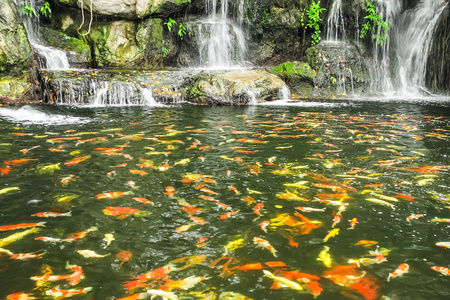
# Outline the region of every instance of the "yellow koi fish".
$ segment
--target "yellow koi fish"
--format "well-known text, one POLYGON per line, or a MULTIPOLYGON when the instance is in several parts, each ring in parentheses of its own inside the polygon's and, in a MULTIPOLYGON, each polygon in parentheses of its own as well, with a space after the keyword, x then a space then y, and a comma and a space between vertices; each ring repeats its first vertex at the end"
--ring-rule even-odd
POLYGON ((318 258, 317 259, 318 261, 322 261, 324 265, 328 268, 330 268, 332 263, 332 260, 330 254, 328 252, 330 248, 327 246, 325 246, 323 251, 321 251, 318 258))
POLYGON ((263 270, 264 276, 269 278, 272 279, 277 282, 281 285, 285 287, 288 287, 295 290, 302 291, 303 289, 299 284, 293 281, 287 279, 283 277, 277 276, 266 270, 263 270))
POLYGON ((332 237, 333 237, 339 234, 340 229, 338 228, 334 228, 336 229, 332 229, 326 236, 323 241, 326 242, 332 237))

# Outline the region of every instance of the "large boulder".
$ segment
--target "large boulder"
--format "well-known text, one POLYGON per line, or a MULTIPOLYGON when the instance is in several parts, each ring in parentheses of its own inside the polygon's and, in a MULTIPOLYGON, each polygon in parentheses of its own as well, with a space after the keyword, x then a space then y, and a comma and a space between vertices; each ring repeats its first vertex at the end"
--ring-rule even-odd
POLYGON ((196 76, 188 83, 185 92, 185 97, 187 101, 200 105, 242 105, 253 104, 259 102, 275 100, 277 98, 280 90, 287 85, 279 78, 275 75, 263 70, 242 70, 230 72, 212 74, 210 73, 203 73, 196 76))
POLYGON ((294 61, 292 62, 287 62, 279 65, 269 70, 271 73, 275 74, 281 78, 288 86, 291 92, 300 95, 304 96, 308 96, 314 87, 314 82, 316 78, 316 74, 311 68, 309 64, 305 62, 294 61))
POLYGON ((93 58, 98 67, 135 69, 138 68, 149 68, 162 67, 163 61, 163 44, 164 40, 163 33, 163 21, 160 19, 147 19, 140 21, 127 21, 123 20, 107 23, 99 23, 92 26, 91 31, 87 38, 92 48, 93 58))
POLYGON ((0 72, 8 71, 9 74, 19 73, 28 67, 32 56, 32 52, 24 25, 18 15, 16 7, 12 0, 4 0, 0 2, 0 72))
MULTIPOLYGON (((92 11, 96 14, 111 16, 129 19, 142 19, 150 15, 155 15, 166 16, 170 15, 189 4, 191 0, 92 0, 92 11)), ((59 3, 67 5, 81 8, 81 2, 84 2, 83 9, 91 11, 91 0, 57 0, 59 3)))

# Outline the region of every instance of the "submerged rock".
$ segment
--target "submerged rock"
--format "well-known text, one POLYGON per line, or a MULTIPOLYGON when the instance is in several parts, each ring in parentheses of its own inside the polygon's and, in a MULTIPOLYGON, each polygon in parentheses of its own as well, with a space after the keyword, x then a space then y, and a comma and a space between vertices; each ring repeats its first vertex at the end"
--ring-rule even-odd
POLYGON ((190 80, 185 91, 186 100, 193 103, 201 105, 245 105, 259 102, 275 100, 279 92, 286 84, 279 78, 273 74, 263 70, 241 70, 231 72, 211 74, 202 73, 190 80))

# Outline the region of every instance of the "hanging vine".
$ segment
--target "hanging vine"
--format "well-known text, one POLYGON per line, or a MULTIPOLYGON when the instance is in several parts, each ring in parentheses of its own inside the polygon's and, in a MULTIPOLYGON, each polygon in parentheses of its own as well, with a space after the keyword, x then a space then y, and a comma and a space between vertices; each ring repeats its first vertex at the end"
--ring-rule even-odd
POLYGON ((78 0, 78 4, 79 2, 81 4, 82 22, 77 31, 80 36, 85 36, 89 34, 90 32, 93 20, 93 0, 90 0, 90 20, 88 30, 86 33, 80 33, 80 29, 84 26, 85 21, 84 12, 84 0, 78 0))

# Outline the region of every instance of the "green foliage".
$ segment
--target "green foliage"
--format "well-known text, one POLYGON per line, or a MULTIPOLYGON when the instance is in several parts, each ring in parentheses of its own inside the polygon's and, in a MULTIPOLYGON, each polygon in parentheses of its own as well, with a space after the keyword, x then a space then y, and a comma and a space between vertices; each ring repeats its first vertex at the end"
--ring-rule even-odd
POLYGON ((312 35, 312 45, 314 45, 320 42, 321 37, 320 36, 321 33, 319 24, 322 20, 320 16, 321 12, 322 12, 327 9, 320 7, 320 0, 317 3, 313 0, 312 1, 309 10, 310 11, 307 11, 308 18, 309 20, 307 25, 315 31, 312 35))
POLYGON ((21 10, 22 14, 27 15, 30 17, 34 16, 36 17, 38 16, 36 10, 32 7, 31 3, 25 3, 23 0, 21 3, 22 7, 21 10))
POLYGON ((382 21, 380 15, 376 13, 374 4, 368 0, 366 0, 367 6, 366 11, 368 15, 364 18, 368 21, 364 24, 363 24, 360 36, 362 38, 366 37, 368 31, 372 30, 379 26, 380 30, 380 35, 372 33, 372 37, 376 42, 377 44, 382 45, 386 43, 386 39, 388 35, 390 29, 389 25, 386 21, 382 21))
POLYGON ((169 19, 168 21, 164 23, 167 27, 170 32, 172 28, 172 27, 178 23, 174 20, 170 18, 169 19))
POLYGON ((262 26, 263 25, 265 24, 268 17, 269 17, 269 13, 265 10, 264 10, 261 21, 262 26))
POLYGON ((40 9, 41 14, 45 16, 46 17, 51 17, 52 13, 49 2, 45 2, 43 6, 40 9))
POLYGON ((187 32, 186 28, 181 22, 179 25, 178 36, 181 37, 182 40, 183 36, 185 36, 187 32))
POLYGON ((168 55, 169 51, 169 49, 168 49, 164 46, 162 47, 163 57, 166 57, 168 55))

